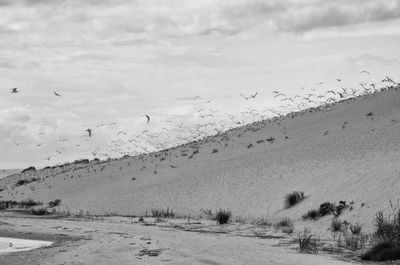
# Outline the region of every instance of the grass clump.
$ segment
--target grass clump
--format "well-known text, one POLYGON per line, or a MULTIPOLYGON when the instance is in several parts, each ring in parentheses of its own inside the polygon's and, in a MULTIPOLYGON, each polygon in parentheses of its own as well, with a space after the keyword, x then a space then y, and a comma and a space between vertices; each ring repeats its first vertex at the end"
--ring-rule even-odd
POLYGON ((358 223, 354 224, 351 224, 350 226, 350 230, 353 235, 360 235, 362 230, 362 225, 358 223))
POLYGON ((333 218, 331 222, 331 231, 333 232, 337 232, 342 231, 342 228, 343 222, 336 218, 333 218))
POLYGON ((52 208, 58 206, 62 203, 61 199, 57 199, 53 201, 50 201, 48 204, 50 208, 52 208))
POLYGON ((313 236, 312 234, 305 230, 302 235, 298 235, 298 241, 297 239, 299 250, 302 253, 318 253, 317 241, 313 236))
POLYGON ((317 220, 319 218, 320 214, 318 210, 314 209, 311 209, 307 211, 308 212, 301 217, 305 220, 309 219, 313 220, 317 220))
POLYGON ((216 211, 215 218, 218 224, 220 225, 228 223, 231 217, 231 211, 229 210, 219 209, 221 210, 216 211))
POLYGON ((400 208, 394 208, 392 205, 392 214, 387 217, 385 217, 382 211, 378 212, 375 219, 376 230, 373 236, 375 240, 374 246, 363 255, 360 257, 364 260, 375 261, 379 261, 400 260, 400 208))
POLYGON ((167 218, 174 218, 175 216, 175 214, 173 210, 168 208, 165 210, 161 209, 153 209, 151 210, 152 216, 158 218, 162 217, 167 218))
POLYGON ((302 191, 295 191, 291 193, 290 193, 285 196, 285 204, 286 208, 289 208, 293 206, 298 203, 305 198, 304 196, 304 192, 302 191))
POLYGON ((38 208, 34 209, 36 208, 31 209, 31 214, 36 215, 45 215, 49 214, 49 213, 46 207, 39 207, 41 208, 38 208))

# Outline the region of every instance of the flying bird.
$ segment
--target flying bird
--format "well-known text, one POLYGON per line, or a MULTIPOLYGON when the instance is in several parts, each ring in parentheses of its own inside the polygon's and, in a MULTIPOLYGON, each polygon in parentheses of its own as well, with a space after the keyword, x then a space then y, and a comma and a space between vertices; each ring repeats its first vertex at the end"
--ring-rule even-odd
POLYGON ((91 137, 92 135, 92 130, 91 129, 87 129, 86 132, 88 132, 88 136, 91 137))
POLYGON ((146 114, 146 115, 143 116, 147 118, 147 124, 148 124, 150 120, 150 116, 146 114))
POLYGON ((370 72, 369 72, 365 70, 364 70, 359 73, 364 74, 366 74, 370 75, 370 72))
POLYGON ((254 93, 256 94, 251 94, 248 96, 244 96, 246 95, 241 94, 239 94, 247 100, 253 98, 255 98, 257 96, 258 92, 254 93))
POLYGON ((19 93, 18 88, 14 88, 10 89, 12 91, 9 93, 19 93))
POLYGON ((61 95, 54 91, 51 92, 53 92, 55 96, 62 97, 61 95))

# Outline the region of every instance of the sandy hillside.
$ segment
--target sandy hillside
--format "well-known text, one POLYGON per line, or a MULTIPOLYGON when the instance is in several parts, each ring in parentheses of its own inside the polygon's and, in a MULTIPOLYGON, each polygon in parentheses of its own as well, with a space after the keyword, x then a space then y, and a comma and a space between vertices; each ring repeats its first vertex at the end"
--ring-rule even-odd
MULTIPOLYGON (((203 209, 230 208, 234 216, 249 217, 274 217, 287 216, 298 221, 309 208, 316 208, 323 202, 354 201, 353 211, 346 210, 342 219, 361 222, 367 230, 377 210, 388 210, 389 200, 396 201, 400 196, 400 90, 394 89, 340 103, 320 110, 315 110, 287 118, 259 123, 229 131, 225 134, 207 138, 202 141, 159 153, 107 162, 72 165, 15 175, 0 181, 0 188, 8 188, 1 192, 2 199, 23 199, 30 198, 47 202, 58 198, 63 201, 63 207, 76 212, 80 210, 88 211, 92 214, 110 213, 140 215, 153 208, 171 208, 179 214, 197 214, 203 209), (284 195, 295 190, 304 191, 307 198, 292 209, 283 209, 284 195), (17 179, 39 178, 39 180, 15 187, 17 179)), ((326 227, 327 217, 316 222, 314 227, 326 227)))
POLYGON ((0 179, 1 179, 10 175, 11 175, 21 172, 21 170, 19 169, 0 169, 0 179))

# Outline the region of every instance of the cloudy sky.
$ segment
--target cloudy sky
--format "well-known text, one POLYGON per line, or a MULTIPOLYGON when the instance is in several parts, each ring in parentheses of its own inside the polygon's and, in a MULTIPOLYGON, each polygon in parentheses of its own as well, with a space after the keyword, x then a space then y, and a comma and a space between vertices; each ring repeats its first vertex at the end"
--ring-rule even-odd
POLYGON ((141 134, 145 129, 150 134, 178 126, 191 128, 203 121, 200 115, 214 112, 215 120, 226 120, 227 114, 232 115, 238 120, 252 121, 242 113, 254 108, 259 110, 279 106, 271 91, 278 90, 292 96, 306 91, 316 93, 343 87, 356 87, 361 82, 374 82, 388 76, 400 81, 400 0, 190 0, 0 0, 0 168, 24 167, 28 165, 46 165, 120 151, 117 145, 123 143, 127 153, 136 151, 137 147, 126 145, 132 134, 141 134), (257 97, 246 101, 239 93, 246 96, 257 91, 257 97), (85 137, 88 127, 94 129, 92 138, 85 137), (10 88, 19 87, 20 93, 11 95, 10 88), (143 114, 152 116, 148 125, 143 114), (359 74, 367 69, 372 75, 359 74), (59 93, 63 97, 55 97, 52 91, 59 93), (128 134, 116 135, 121 129, 128 134))

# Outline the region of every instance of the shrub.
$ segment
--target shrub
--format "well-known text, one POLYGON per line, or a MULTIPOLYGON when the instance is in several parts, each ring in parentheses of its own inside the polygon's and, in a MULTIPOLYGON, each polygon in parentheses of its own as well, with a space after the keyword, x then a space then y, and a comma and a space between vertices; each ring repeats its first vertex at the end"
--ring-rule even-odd
POLYGON ((391 217, 385 217, 381 211, 377 213, 375 220, 376 226, 376 230, 374 234, 374 237, 377 243, 369 250, 365 254, 360 257, 365 260, 376 261, 382 261, 395 260, 400 259, 400 210, 392 207, 393 213, 391 217))
POLYGON ((31 214, 36 215, 44 215, 49 214, 49 213, 46 207, 42 207, 35 209, 31 209, 31 214))
POLYGON ((361 259, 371 261, 383 261, 396 260, 400 259, 400 246, 393 246, 388 242, 383 242, 377 244, 370 249, 365 254, 361 255, 361 259))
POLYGON ((37 202, 32 200, 32 199, 28 199, 26 200, 22 200, 19 204, 21 208, 26 207, 24 208, 29 208, 33 206, 42 205, 43 203, 41 202, 37 202))
POLYGON ((164 212, 164 210, 154 209, 151 210, 152 214, 152 216, 157 218, 161 217, 168 218, 174 218, 175 216, 175 214, 172 209, 167 208, 164 212))
POLYGON ((333 218, 331 222, 331 231, 333 232, 337 232, 342 230, 342 224, 343 224, 339 219, 335 218, 333 218))
POLYGON ((319 212, 320 216, 323 216, 328 215, 334 212, 336 208, 334 204, 329 202, 324 202, 326 203, 322 203, 319 208, 319 212))
POLYGON ((304 192, 300 191, 295 191, 291 193, 290 193, 285 196, 285 204, 286 208, 289 208, 293 206, 305 198, 304 196, 304 192))
POLYGON ((356 235, 352 234, 353 235, 345 235, 345 244, 346 248, 351 249, 349 250, 355 251, 363 248, 368 237, 360 234, 356 235))
POLYGON ((312 238, 314 236, 305 230, 302 235, 299 235, 298 238, 299 251, 302 253, 317 253, 318 251, 317 243, 316 239, 312 238))
POLYGON ((291 219, 287 217, 283 217, 285 218, 282 218, 277 222, 273 225, 278 228, 283 227, 293 226, 293 223, 291 219))
POLYGON ((314 209, 311 209, 307 211, 308 212, 301 217, 305 220, 308 219, 314 220, 318 219, 318 218, 320 215, 319 211, 314 209))
POLYGON ((363 226, 357 223, 355 224, 350 225, 350 230, 353 235, 357 235, 361 234, 362 227, 363 226))
POLYGON ((374 113, 370 112, 365 115, 368 117, 370 117, 374 115, 372 114, 374 113))
POLYGON ((215 215, 213 214, 211 209, 201 209, 201 215, 204 215, 206 219, 215 220, 216 220, 215 215))
POLYGON ((51 201, 48 203, 50 208, 52 208, 60 205, 62 201, 60 200, 62 199, 57 199, 53 201, 51 201))
POLYGON ((218 151, 218 149, 214 148, 213 147, 212 153, 217 153, 218 151))
POLYGON ((216 210, 215 218, 218 224, 220 225, 228 223, 231 217, 231 211, 229 210, 225 210, 221 209, 217 211, 216 210))

